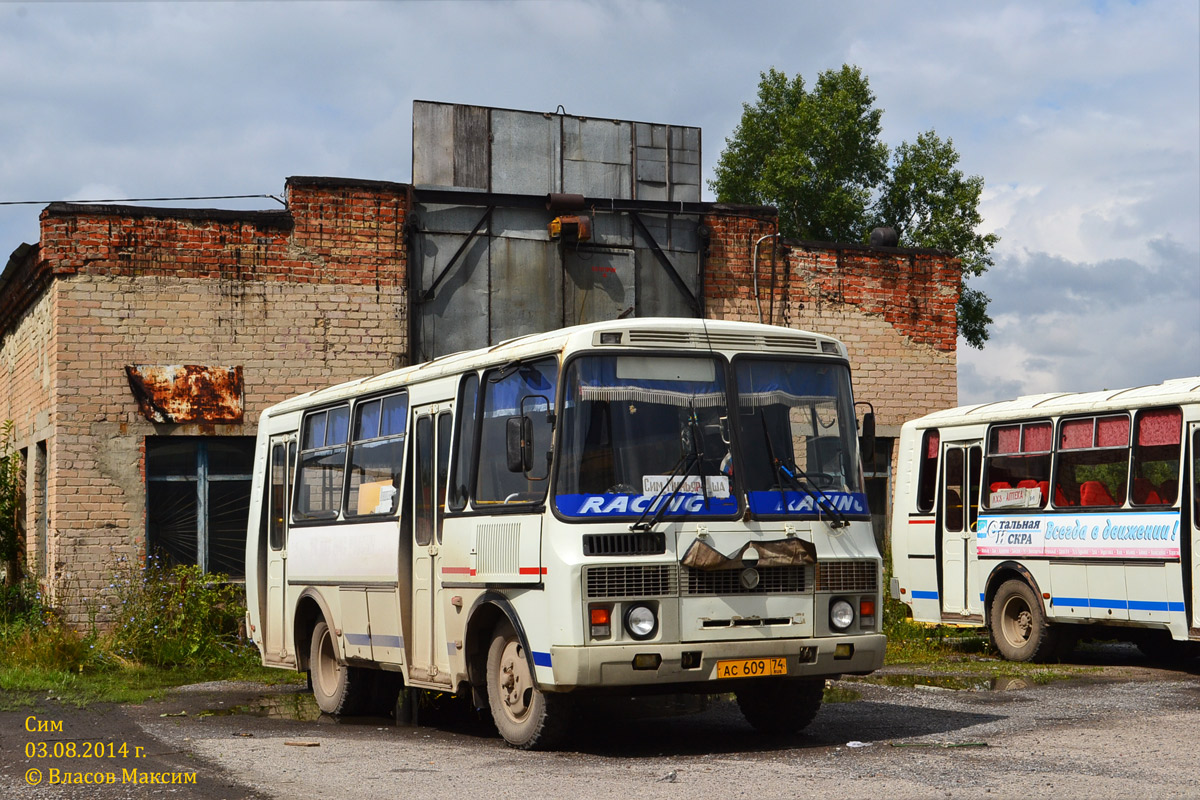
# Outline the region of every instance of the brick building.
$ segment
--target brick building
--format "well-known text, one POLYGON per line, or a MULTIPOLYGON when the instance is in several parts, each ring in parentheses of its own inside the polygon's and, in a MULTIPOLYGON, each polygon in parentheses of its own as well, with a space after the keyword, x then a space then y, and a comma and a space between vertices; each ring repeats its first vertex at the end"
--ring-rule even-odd
MULTIPOLYGON (((160 549, 177 561, 198 563, 210 570, 239 574, 256 421, 262 409, 291 395, 409 363, 421 354, 420 306, 431 284, 412 268, 431 235, 412 219, 432 202, 421 187, 390 182, 324 178, 290 178, 284 211, 179 210, 108 205, 52 204, 41 215, 40 242, 16 249, 0 277, 0 420, 11 419, 26 471, 25 568, 47 587, 83 601, 103 594, 114 559, 160 549)), ((875 506, 885 497, 891 438, 905 419, 956 403, 955 307, 960 276, 957 262, 936 252, 799 242, 777 243, 771 210, 676 202, 706 238, 692 280, 700 312, 710 317, 762 321, 837 335, 849 346, 858 399, 873 402, 884 446, 876 463, 875 506)), ((519 320, 507 330, 492 325, 477 345, 525 332, 539 323, 519 320)), ((544 195, 532 196, 526 212, 553 218, 544 195)), ((672 224, 664 206, 641 200, 640 211, 666 220, 672 224)), ((515 194, 496 199, 485 193, 463 203, 520 203, 515 194)), ((658 268, 632 259, 635 276, 658 268)), ((657 259, 670 267, 669 251, 657 259)))

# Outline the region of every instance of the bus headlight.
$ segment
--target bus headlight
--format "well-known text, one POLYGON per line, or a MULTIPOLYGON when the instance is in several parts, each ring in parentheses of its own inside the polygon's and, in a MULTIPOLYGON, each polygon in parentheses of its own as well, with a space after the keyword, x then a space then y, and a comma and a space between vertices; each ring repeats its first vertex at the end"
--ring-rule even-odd
POLYGON ((642 604, 634 604, 625 611, 624 618, 624 627, 631 637, 636 640, 645 640, 654 636, 657 632, 658 622, 655 612, 649 606, 642 604))
POLYGON ((839 631, 843 631, 850 627, 854 620, 855 616, 854 610, 851 604, 843 599, 838 599, 831 604, 829 614, 830 624, 832 628, 839 631))

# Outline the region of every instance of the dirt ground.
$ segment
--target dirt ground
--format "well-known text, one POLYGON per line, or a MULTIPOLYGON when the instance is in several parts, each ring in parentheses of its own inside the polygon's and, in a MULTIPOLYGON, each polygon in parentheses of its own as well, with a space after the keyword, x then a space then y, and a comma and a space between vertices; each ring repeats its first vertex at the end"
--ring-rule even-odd
POLYGON ((1200 759, 1194 737, 1200 726, 1200 661, 1170 665, 1150 663, 1132 648, 1113 644, 1073 658, 1075 677, 1043 684, 972 677, 953 680, 889 666, 871 683, 846 680, 834 684, 844 702, 826 702, 813 724, 798 736, 776 741, 754 733, 729 700, 715 700, 698 714, 664 717, 593 712, 582 719, 566 751, 523 754, 506 747, 487 723, 425 713, 418 726, 398 726, 385 717, 338 721, 319 715, 304 687, 219 683, 180 688, 163 701, 77 710, 46 698, 30 709, 0 713, 0 796, 18 798, 406 798, 652 798, 711 797, 781 798, 827 796, 843 798, 1094 798, 1117 797, 1191 798, 1200 796, 1200 759), (68 780, 113 780, 112 784, 63 784, 68 780))

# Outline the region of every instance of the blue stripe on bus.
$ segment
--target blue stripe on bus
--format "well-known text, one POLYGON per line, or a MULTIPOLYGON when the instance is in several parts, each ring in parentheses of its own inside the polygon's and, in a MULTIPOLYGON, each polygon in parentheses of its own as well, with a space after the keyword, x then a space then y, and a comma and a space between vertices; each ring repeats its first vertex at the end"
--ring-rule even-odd
POLYGON ((937 591, 925 591, 915 590, 911 592, 912 599, 931 600, 939 600, 939 595, 937 591))
POLYGON ((343 634, 347 644, 358 646, 371 646, 403 648, 403 640, 401 636, 380 635, 376 635, 357 633, 350 633, 343 634))
POLYGON ((1170 601, 1129 601, 1110 599, 1099 599, 1064 597, 1057 597, 1052 599, 1052 605, 1057 606, 1063 606, 1104 609, 1146 611, 1185 612, 1184 602, 1170 601))
POLYGON ((536 666, 541 666, 548 667, 552 666, 551 661, 551 654, 547 652, 532 651, 533 661, 536 666))

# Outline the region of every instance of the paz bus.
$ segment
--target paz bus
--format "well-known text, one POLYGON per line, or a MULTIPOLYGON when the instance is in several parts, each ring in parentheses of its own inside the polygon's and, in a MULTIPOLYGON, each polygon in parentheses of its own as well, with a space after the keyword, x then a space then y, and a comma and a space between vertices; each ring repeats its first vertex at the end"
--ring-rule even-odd
MULTIPOLYGON (((846 347, 828 336, 758 324, 706 320, 632 319, 592 324, 529 336, 297 396, 263 411, 259 424, 246 552, 247 626, 265 665, 307 672, 320 710, 343 715, 395 700, 397 688, 464 695, 491 714, 502 736, 516 748, 552 748, 568 731, 576 697, 733 693, 746 720, 761 732, 790 733, 810 723, 819 706, 826 679, 844 673, 865 674, 883 665, 881 558, 873 536, 861 474, 858 425, 846 347)), ((863 442, 873 438, 874 415, 863 413, 863 442)))
POLYGON ((1048 660, 1068 653, 1080 637, 1131 639, 1150 655, 1194 653, 1200 634, 1200 408, 1200 376, 1129 389, 1034 396, 937 412, 905 424, 901 431, 890 538, 893 567, 891 594, 908 605, 915 621, 987 627, 994 646, 1007 660, 1048 660))

